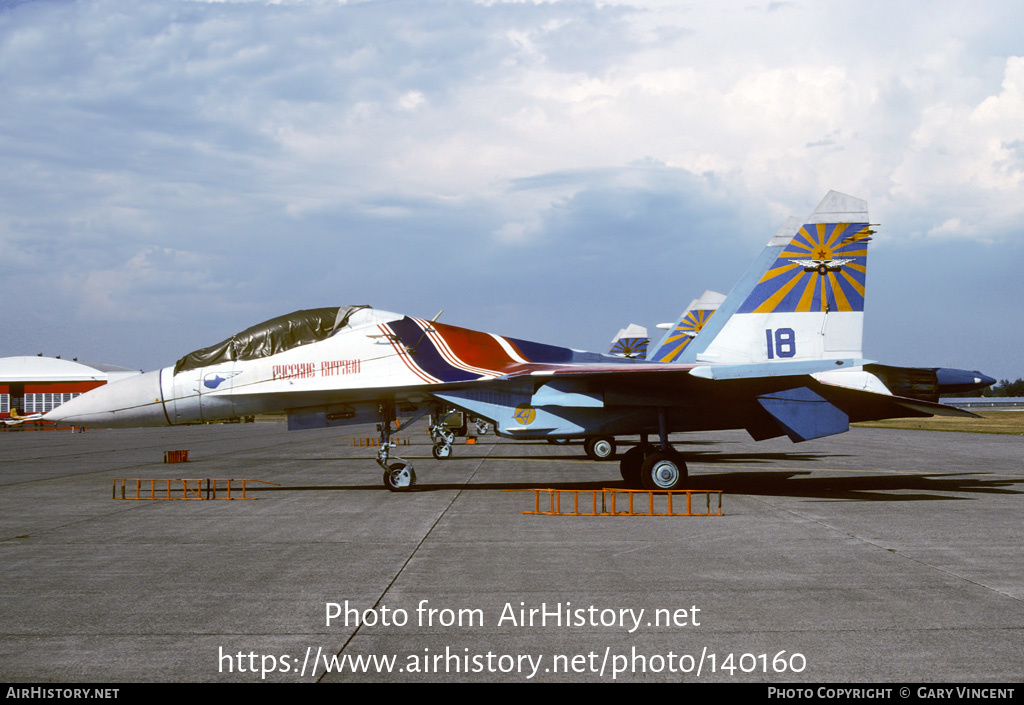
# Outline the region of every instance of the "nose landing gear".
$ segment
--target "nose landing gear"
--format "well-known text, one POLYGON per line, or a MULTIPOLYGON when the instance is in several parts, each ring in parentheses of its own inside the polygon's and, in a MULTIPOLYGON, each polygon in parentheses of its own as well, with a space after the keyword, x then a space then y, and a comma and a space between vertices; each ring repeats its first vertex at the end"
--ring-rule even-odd
POLYGON ((415 485, 416 481, 416 476, 412 464, 405 461, 392 463, 383 475, 383 481, 388 490, 395 492, 407 491, 415 485))
POLYGON ((379 449, 376 461, 383 469, 383 483, 388 490, 394 492, 408 491, 416 484, 416 477, 413 464, 409 461, 400 457, 391 455, 391 450, 397 446, 391 440, 392 434, 400 430, 422 416, 423 412, 392 430, 392 423, 396 421, 394 401, 388 400, 380 404, 378 411, 380 418, 378 429, 380 434, 379 449))

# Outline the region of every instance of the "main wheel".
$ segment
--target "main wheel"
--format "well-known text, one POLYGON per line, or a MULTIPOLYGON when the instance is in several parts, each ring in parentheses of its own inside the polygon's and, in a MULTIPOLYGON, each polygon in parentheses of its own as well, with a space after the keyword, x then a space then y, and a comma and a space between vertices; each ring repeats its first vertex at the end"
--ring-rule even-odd
POLYGON ((640 475, 646 451, 644 446, 638 445, 631 448, 624 453, 620 460, 620 473, 622 477, 626 482, 628 486, 636 488, 641 487, 640 475))
POLYGON ((679 489, 688 474, 686 465, 679 453, 675 451, 659 451, 647 455, 643 463, 640 474, 643 488, 649 490, 672 490, 679 489))
POLYGON ((452 452, 452 446, 446 443, 433 445, 432 454, 435 459, 445 459, 451 456, 452 452))
POLYGON ((389 466, 389 470, 383 473, 383 481, 388 490, 394 492, 408 491, 415 485, 416 481, 415 473, 411 464, 401 463, 394 463, 389 466))
POLYGON ((614 458, 616 447, 614 437, 601 436, 599 437, 588 437, 585 441, 584 446, 586 454, 593 460, 608 460, 614 458))

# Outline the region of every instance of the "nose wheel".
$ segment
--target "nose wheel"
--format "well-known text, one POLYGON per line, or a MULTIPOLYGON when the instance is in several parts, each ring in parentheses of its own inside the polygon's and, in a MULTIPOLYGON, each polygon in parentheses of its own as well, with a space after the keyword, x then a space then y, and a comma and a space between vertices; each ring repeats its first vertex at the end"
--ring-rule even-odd
POLYGON ((416 484, 416 476, 411 463, 399 462, 390 465, 383 475, 383 481, 388 490, 394 492, 408 491, 416 484))
MULTIPOLYGON (((416 484, 416 476, 411 462, 397 456, 391 455, 391 450, 397 446, 390 440, 393 433, 391 426, 395 419, 394 401, 389 400, 380 404, 379 411, 381 423, 377 424, 380 435, 379 448, 376 462, 384 469, 383 476, 383 483, 388 490, 394 492, 408 491, 416 484)), ((402 426, 398 426, 395 431, 401 430, 402 426)), ((407 426, 412 421, 406 421, 407 426)))

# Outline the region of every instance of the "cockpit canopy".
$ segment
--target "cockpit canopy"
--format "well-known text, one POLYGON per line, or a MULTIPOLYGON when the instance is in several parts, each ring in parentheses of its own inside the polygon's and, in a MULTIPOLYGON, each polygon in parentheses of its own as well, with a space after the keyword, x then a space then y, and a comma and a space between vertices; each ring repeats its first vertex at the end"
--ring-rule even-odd
POLYGON ((296 347, 328 338, 337 330, 346 326, 351 316, 357 311, 371 307, 363 305, 328 307, 302 310, 274 318, 246 329, 217 344, 189 353, 177 361, 174 370, 175 374, 185 370, 194 369, 234 360, 251 360, 270 356, 296 347))

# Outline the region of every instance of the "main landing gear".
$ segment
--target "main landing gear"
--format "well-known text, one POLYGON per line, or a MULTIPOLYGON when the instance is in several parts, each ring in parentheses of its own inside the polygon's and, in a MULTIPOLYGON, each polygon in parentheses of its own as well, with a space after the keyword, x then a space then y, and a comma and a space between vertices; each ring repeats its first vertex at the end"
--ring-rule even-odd
POLYGON ((660 428, 660 447, 648 443, 646 434, 641 435, 641 443, 624 453, 620 462, 620 473, 629 486, 651 490, 671 490, 680 489, 688 474, 687 467, 682 455, 669 444, 663 414, 659 414, 660 428))
POLYGON ((620 474, 630 486, 651 490, 672 490, 681 488, 683 482, 688 476, 688 470, 682 455, 670 446, 665 451, 650 444, 642 443, 624 453, 620 462, 620 474))
MULTIPOLYGON (((588 457, 594 460, 609 460, 614 459, 616 451, 616 444, 614 436, 591 436, 584 439, 584 449, 588 457)), ((547 443, 555 445, 561 445, 570 443, 570 439, 566 438, 547 438, 547 443)))
POLYGON ((608 436, 599 436, 595 437, 587 437, 584 444, 584 448, 587 455, 594 460, 608 460, 614 458, 616 450, 616 445, 614 437, 608 436))
POLYGON ((452 448, 455 438, 455 434, 445 423, 451 413, 446 413, 445 410, 439 407, 434 412, 431 416, 431 424, 429 430, 430 436, 433 443, 432 454, 435 459, 444 459, 450 457, 452 452, 452 448))

